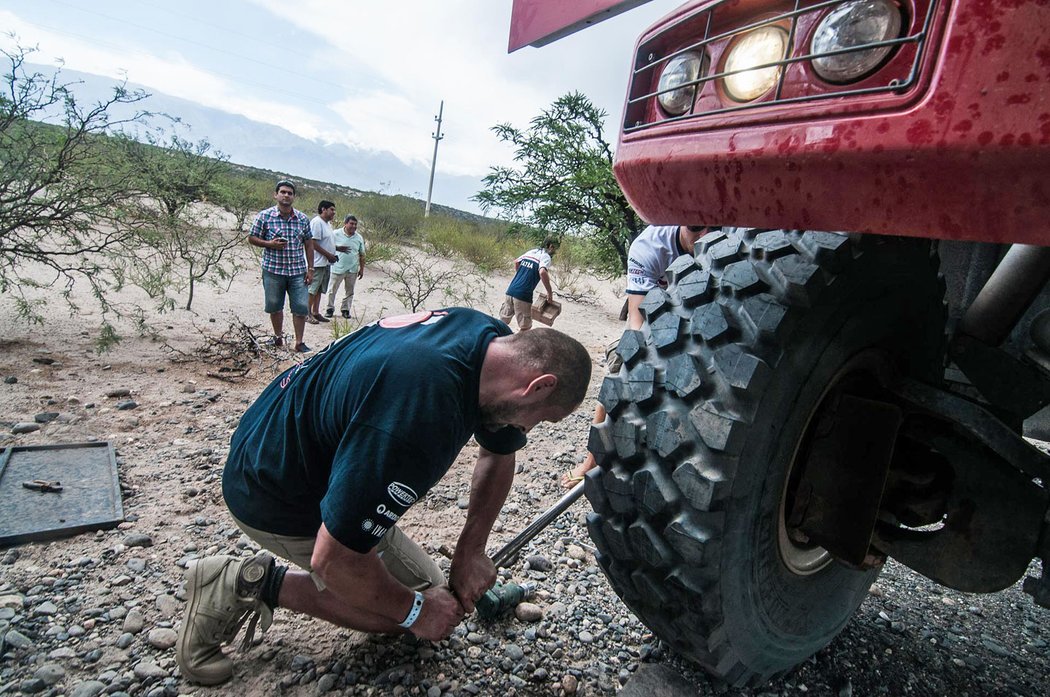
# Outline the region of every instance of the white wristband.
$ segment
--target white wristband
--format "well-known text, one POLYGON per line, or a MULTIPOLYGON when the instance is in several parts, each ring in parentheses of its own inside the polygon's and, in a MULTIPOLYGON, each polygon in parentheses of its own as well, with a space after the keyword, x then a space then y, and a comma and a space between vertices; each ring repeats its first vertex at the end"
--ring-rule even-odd
POLYGON ((412 606, 406 618, 399 625, 400 627, 408 629, 414 624, 420 614, 424 600, 424 595, 420 592, 416 591, 412 606))

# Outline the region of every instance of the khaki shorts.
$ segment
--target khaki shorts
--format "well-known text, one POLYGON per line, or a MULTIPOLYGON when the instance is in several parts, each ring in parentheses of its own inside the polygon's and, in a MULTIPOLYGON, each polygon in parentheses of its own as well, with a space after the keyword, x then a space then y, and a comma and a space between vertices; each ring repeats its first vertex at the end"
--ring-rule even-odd
POLYGON ((511 317, 514 317, 519 328, 523 330, 532 328, 532 307, 531 303, 507 295, 500 311, 500 319, 509 325, 511 317))
POLYGON ((605 352, 606 362, 606 375, 615 375, 619 373, 623 364, 623 360, 617 349, 620 339, 616 339, 615 341, 608 345, 605 352))
MULTIPOLYGON (((375 548, 385 567, 402 584, 414 590, 421 591, 431 587, 446 585, 445 577, 437 563, 417 544, 395 526, 391 526, 375 548)), ((311 562, 315 541, 315 537, 298 537, 279 535, 255 529, 234 517, 234 521, 248 537, 265 549, 298 565, 309 573, 319 591, 323 591, 326 587, 323 581, 312 569, 311 562)))

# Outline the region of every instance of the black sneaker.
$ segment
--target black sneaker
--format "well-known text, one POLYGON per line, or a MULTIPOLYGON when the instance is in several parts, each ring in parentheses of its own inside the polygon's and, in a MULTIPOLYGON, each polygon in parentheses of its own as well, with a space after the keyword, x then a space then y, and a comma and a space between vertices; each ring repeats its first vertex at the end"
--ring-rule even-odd
POLYGON ((295 351, 299 353, 308 353, 312 351, 303 341, 296 346, 295 351))
POLYGON ((341 314, 343 318, 348 319, 350 318, 350 312, 347 310, 343 310, 341 314))
POLYGON ((327 308, 325 312, 325 317, 330 318, 332 318, 334 314, 334 309, 332 308, 327 308))

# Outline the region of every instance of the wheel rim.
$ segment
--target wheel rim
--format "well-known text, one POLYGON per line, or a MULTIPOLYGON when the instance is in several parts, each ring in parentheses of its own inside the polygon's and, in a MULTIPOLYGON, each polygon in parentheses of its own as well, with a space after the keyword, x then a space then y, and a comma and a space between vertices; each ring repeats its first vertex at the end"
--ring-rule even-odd
POLYGON ((805 448, 810 430, 832 395, 858 383, 871 385, 873 379, 884 386, 893 367, 884 352, 873 349, 868 349, 856 355, 844 364, 825 387, 814 407, 808 414, 802 436, 798 439, 784 483, 778 517, 778 549, 782 561, 789 571, 801 577, 817 573, 833 562, 835 558, 823 547, 801 541, 797 530, 794 536, 787 520, 795 492, 794 488, 806 464, 805 448))

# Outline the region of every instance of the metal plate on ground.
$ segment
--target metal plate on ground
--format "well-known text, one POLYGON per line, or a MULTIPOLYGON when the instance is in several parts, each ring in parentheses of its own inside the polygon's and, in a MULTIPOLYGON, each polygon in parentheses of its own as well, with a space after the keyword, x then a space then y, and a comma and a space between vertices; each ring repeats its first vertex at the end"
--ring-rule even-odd
POLYGON ((115 457, 110 442, 93 442, 53 445, 9 447, 4 451, 0 465, 0 545, 9 545, 73 535, 81 532, 114 527, 124 519, 115 457), (60 482, 62 490, 44 492, 27 488, 22 483, 35 481, 60 482))

